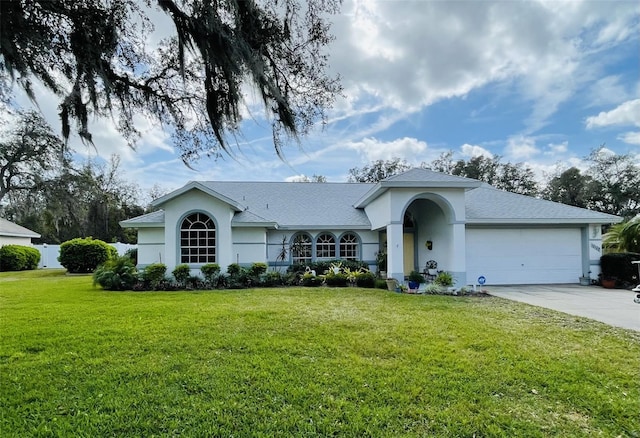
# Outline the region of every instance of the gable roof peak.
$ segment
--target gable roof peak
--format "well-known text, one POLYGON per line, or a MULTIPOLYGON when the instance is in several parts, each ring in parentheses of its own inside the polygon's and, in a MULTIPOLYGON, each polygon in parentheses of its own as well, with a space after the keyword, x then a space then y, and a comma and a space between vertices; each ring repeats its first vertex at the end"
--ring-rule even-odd
POLYGON ((382 182, 395 182, 418 183, 428 183, 435 182, 439 183, 446 182, 454 182, 458 184, 463 183, 470 183, 475 187, 479 185, 479 181, 475 179, 458 176, 423 168, 413 168, 402 173, 391 176, 381 181, 382 182))

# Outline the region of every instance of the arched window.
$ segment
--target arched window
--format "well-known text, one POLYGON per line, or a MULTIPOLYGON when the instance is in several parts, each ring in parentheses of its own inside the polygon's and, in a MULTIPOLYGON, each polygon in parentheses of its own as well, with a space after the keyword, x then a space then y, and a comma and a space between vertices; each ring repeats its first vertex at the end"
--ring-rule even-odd
POLYGON ((302 263, 300 264, 310 263, 312 259, 312 244, 311 237, 307 234, 297 234, 292 241, 291 250, 292 262, 295 263, 302 263))
POLYGON ((216 262, 216 238, 215 225, 212 219, 207 215, 203 213, 193 213, 185 218, 182 222, 180 232, 180 259, 181 263, 194 264, 199 264, 212 263, 216 262))
POLYGON ((343 259, 355 260, 359 260, 359 240, 356 234, 352 233, 345 233, 340 239, 340 258, 343 259))
POLYGON ((316 239, 316 259, 336 259, 336 244, 334 236, 328 233, 321 233, 316 239))

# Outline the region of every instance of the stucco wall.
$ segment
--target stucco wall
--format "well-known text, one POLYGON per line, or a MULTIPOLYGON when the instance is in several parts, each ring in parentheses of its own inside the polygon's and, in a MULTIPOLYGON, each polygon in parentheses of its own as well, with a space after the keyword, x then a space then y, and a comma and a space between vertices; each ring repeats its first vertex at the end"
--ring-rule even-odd
POLYGON ((239 228, 233 228, 233 254, 235 258, 235 262, 244 266, 256 262, 262 262, 266 261, 267 247, 267 240, 265 228, 239 228))
POLYGON ((31 246, 31 238, 29 237, 4 236, 0 236, 0 246, 8 245, 12 245, 31 246))
POLYGON ((156 227, 152 228, 140 228, 138 231, 138 266, 145 266, 154 263, 166 263, 164 241, 165 237, 164 228, 156 227))
MULTIPOLYGON (((233 252, 233 246, 231 228, 231 220, 234 212, 228 204, 198 190, 194 189, 168 201, 163 207, 165 212, 165 221, 164 236, 166 244, 165 257, 168 272, 174 269, 176 265, 180 264, 179 255, 179 230, 182 220, 188 215, 195 212, 203 212, 210 216, 216 224, 216 262, 223 268, 236 261, 233 252)), ((196 267, 201 265, 192 265, 196 267)))

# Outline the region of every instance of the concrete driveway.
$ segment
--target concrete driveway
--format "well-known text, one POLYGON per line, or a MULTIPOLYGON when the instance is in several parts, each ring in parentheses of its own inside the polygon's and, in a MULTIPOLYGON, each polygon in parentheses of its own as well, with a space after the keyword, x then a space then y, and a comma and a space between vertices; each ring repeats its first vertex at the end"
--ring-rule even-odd
POLYGON ((566 313, 596 320, 613 326, 640 331, 640 304, 634 303, 635 292, 617 289, 607 289, 597 286, 563 285, 527 285, 523 286, 486 286, 482 288, 491 295, 551 309, 566 313))

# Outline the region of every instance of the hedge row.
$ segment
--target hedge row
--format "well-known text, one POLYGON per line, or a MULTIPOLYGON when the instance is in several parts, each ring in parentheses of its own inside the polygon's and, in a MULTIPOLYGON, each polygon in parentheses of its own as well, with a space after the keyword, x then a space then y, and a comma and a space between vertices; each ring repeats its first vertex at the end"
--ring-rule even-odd
POLYGON ((324 284, 331 286, 345 286, 350 283, 362 287, 375 287, 375 277, 373 273, 360 271, 349 275, 343 273, 313 276, 296 272, 281 273, 277 271, 267 271, 266 263, 254 263, 249 267, 243 267, 235 263, 228 266, 226 273, 221 273, 219 265, 213 263, 202 266, 200 270, 202 277, 191 274, 189 266, 185 264, 179 265, 171 272, 171 276, 167 276, 167 266, 161 263, 156 263, 149 265, 143 270, 137 271, 131 259, 125 256, 108 260, 97 269, 94 274, 94 284, 98 284, 105 290, 134 290, 138 291, 153 290, 185 290, 208 289, 237 289, 253 287, 271 287, 300 285, 309 286, 318 286, 324 284))
POLYGON ((31 247, 18 245, 5 245, 0 248, 0 271, 16 271, 37 269, 41 256, 39 251, 36 249, 31 247))
POLYGON ((638 279, 638 265, 630 262, 640 260, 640 254, 636 253, 609 253, 601 256, 600 260, 601 268, 601 273, 604 278, 610 278, 615 279, 622 284, 626 284, 635 285, 640 283, 640 279, 638 279))

